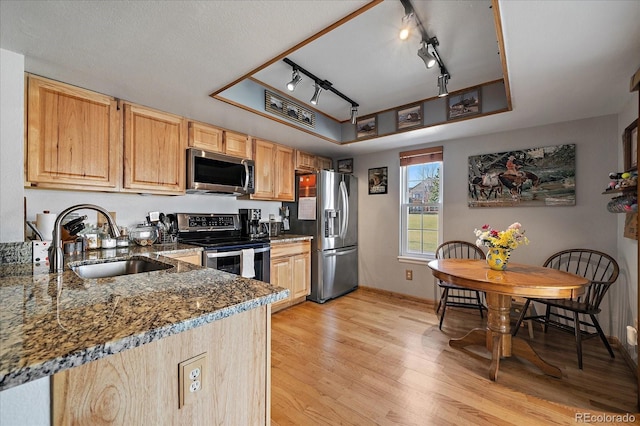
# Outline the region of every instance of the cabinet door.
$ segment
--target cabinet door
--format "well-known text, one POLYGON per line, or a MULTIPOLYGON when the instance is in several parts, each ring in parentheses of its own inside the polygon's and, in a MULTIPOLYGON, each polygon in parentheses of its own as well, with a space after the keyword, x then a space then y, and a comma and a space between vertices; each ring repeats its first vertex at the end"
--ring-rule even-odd
POLYGON ((275 189, 275 199, 282 201, 295 201, 295 181, 294 158, 294 150, 288 147, 277 145, 275 151, 275 170, 276 174, 275 189))
POLYGON ((54 188, 85 189, 89 188, 104 189, 110 188, 114 189, 120 186, 121 165, 120 150, 120 118, 115 98, 53 81, 29 75, 27 83, 27 168, 26 179, 34 186, 54 188))
POLYGON ((253 159, 252 150, 251 138, 246 135, 232 132, 228 131, 224 131, 224 140, 225 154, 232 156, 247 159, 253 159))
POLYGON ((131 191, 140 192, 185 194, 186 133, 186 121, 181 117, 133 104, 124 103, 124 160, 124 188, 131 191))
POLYGON ((223 130, 215 127, 195 122, 189 122, 189 133, 188 146, 197 148, 208 151, 222 153, 224 152, 223 143, 223 130))
POLYGON ((331 158, 323 157, 318 157, 320 156, 316 157, 316 165, 318 170, 328 170, 333 168, 333 162, 331 158))
POLYGON ((275 174, 274 167, 275 145, 269 142, 260 140, 254 140, 254 150, 255 172, 254 177, 255 191, 250 198, 261 199, 274 199, 274 190, 275 174))
POLYGON ((291 258, 292 266, 292 298, 295 299, 305 297, 310 294, 311 261, 309 252, 298 255, 291 258))
POLYGON ((296 150, 296 157, 295 170, 312 171, 316 170, 316 157, 313 155, 302 151, 296 150))
POLYGON ((272 304, 272 310, 273 312, 289 305, 293 293, 292 286, 292 271, 289 257, 284 257, 280 258, 272 258, 270 270, 271 278, 271 284, 289 289, 290 293, 289 297, 280 301, 276 302, 272 304))

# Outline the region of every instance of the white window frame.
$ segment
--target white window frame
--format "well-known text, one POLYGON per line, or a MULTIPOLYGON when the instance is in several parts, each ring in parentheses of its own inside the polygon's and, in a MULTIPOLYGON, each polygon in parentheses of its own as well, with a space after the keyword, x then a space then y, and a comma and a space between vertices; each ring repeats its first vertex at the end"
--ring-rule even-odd
MULTIPOLYGON (((400 166, 400 226, 399 232, 400 238, 399 246, 400 250, 398 257, 400 262, 409 263, 425 264, 429 261, 435 259, 435 252, 429 252, 417 253, 408 251, 408 227, 409 207, 416 204, 409 204, 408 199, 409 194, 408 187, 408 166, 400 166)), ((439 203, 431 203, 425 205, 431 205, 438 208, 438 239, 437 244, 442 243, 443 213, 443 187, 444 165, 444 161, 437 161, 440 163, 439 178, 439 203)), ((426 206, 423 204, 418 204, 418 206, 426 206)))

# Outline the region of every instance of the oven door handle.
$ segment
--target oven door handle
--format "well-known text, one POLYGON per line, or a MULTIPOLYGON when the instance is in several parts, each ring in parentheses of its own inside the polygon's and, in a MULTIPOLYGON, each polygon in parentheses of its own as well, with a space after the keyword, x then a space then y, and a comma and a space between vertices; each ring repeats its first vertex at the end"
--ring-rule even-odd
MULTIPOLYGON (((236 250, 238 251, 222 252, 207 252, 206 255, 207 258, 220 258, 227 257, 238 256, 242 254, 242 250, 236 250)), ((264 247, 266 248, 262 248, 254 249, 255 254, 256 253, 263 253, 271 250, 271 247, 264 247)))

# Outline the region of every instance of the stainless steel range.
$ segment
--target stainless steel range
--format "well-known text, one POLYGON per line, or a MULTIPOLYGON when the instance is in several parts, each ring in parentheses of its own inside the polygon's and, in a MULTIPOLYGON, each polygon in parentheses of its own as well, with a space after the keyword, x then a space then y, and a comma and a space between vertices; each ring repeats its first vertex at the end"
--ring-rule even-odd
POLYGON ((177 230, 177 242, 203 247, 203 265, 212 268, 221 270, 266 282, 270 282, 270 244, 268 239, 251 239, 247 236, 243 236, 239 215, 235 214, 193 213, 174 213, 177 230))

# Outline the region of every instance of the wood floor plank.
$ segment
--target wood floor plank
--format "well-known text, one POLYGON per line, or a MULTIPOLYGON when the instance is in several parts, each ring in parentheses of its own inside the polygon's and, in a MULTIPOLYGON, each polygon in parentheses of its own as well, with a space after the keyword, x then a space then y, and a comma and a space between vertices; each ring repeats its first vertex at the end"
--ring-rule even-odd
POLYGON ((519 332, 545 360, 561 368, 562 380, 546 376, 530 363, 515 357, 501 360, 498 381, 493 383, 488 377, 490 354, 481 346, 460 350, 448 346, 449 338, 462 336, 467 330, 485 325, 477 313, 464 310, 448 309, 442 332, 438 328, 438 319, 433 311, 433 304, 364 289, 323 304, 306 302, 274 314, 272 318, 272 425, 443 425, 452 424, 487 425, 511 425, 534 424, 567 425, 576 423, 576 414, 634 414, 636 421, 640 423, 636 400, 635 377, 618 352, 612 360, 600 342, 593 339, 583 342, 584 370, 578 370, 573 336, 552 330, 545 334, 538 327, 534 331, 534 339, 529 339, 527 332, 519 332))

